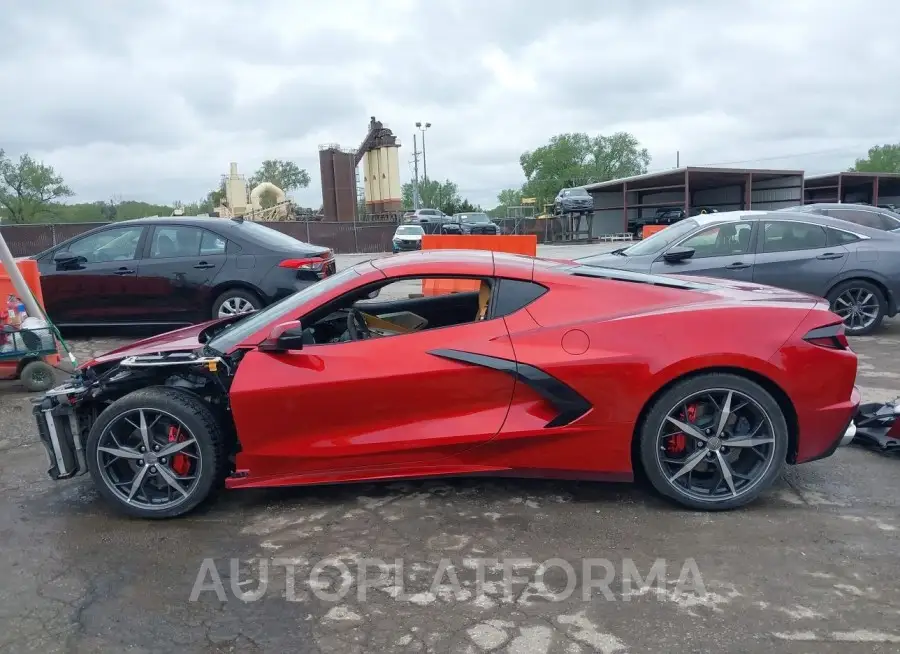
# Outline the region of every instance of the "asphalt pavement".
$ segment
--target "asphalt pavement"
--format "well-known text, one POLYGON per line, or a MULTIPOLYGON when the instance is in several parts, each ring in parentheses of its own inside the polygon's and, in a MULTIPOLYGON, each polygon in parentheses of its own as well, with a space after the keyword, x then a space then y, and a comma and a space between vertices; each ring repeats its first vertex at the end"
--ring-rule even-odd
MULTIPOLYGON (((418 652, 535 654, 728 652, 863 653, 900 651, 900 510, 900 461, 850 446, 829 459, 793 468, 759 502, 736 512, 713 514, 676 509, 639 486, 528 480, 449 480, 228 492, 203 511, 175 521, 149 522, 120 518, 103 505, 86 477, 58 484, 45 477, 46 457, 36 439, 26 395, 14 381, 0 384, 0 653, 256 652, 418 652)), ((900 321, 893 320, 874 336, 851 339, 860 359, 858 382, 866 401, 900 396, 900 321)), ((122 342, 108 337, 74 341, 81 359, 122 342)), ((555 247, 550 256, 569 259, 582 251, 555 247)))

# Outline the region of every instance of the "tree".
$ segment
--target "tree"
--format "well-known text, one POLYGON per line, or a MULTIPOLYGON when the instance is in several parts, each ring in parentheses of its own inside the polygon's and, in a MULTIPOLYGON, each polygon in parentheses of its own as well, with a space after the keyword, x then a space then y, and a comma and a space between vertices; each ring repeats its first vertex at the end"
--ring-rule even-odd
POLYGON ((552 201, 559 189, 646 173, 651 158, 646 148, 641 148, 638 140, 628 132, 618 132, 608 136, 600 135, 592 137, 584 133, 567 133, 552 137, 548 144, 522 154, 519 160, 527 180, 521 192, 528 197, 536 197, 538 207, 552 201))
POLYGON ((40 214, 48 213, 54 200, 72 196, 73 192, 64 182, 62 177, 56 174, 53 168, 33 159, 27 154, 22 154, 17 162, 6 156, 4 151, 0 148, 0 204, 4 209, 10 222, 15 223, 33 222, 40 214))
POLYGON ((491 216, 497 218, 507 218, 507 208, 521 206, 521 202, 523 195, 521 189, 509 188, 501 191, 497 197, 498 205, 489 211, 491 216))
MULTIPOLYGON (((480 210, 459 195, 458 185, 449 180, 442 182, 429 179, 427 180, 420 180, 419 185, 420 207, 439 209, 449 215, 463 211, 471 211, 480 210)), ((403 207, 410 209, 415 206, 414 199, 414 182, 408 182, 402 186, 403 207)))
POLYGON ((848 170, 858 172, 881 173, 900 173, 900 143, 875 146, 869 149, 866 158, 857 159, 854 165, 848 170))
POLYGON ((257 171, 249 178, 248 183, 250 190, 262 182, 272 183, 286 193, 296 189, 308 187, 311 178, 305 169, 300 169, 294 162, 281 160, 265 160, 257 171))

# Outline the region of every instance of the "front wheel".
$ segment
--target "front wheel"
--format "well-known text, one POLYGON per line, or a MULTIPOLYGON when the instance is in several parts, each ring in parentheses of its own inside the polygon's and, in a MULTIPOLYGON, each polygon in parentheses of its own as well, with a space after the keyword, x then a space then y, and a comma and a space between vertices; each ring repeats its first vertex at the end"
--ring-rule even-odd
POLYGON ((657 491, 685 507, 702 510, 724 510, 742 506, 754 500, 773 483, 783 469, 788 447, 788 428, 782 411, 771 395, 756 383, 735 374, 702 374, 676 383, 653 404, 640 429, 640 456, 647 476, 657 491))
POLYGON ((887 302, 883 293, 879 288, 870 282, 862 280, 849 280, 838 285, 827 295, 832 311, 844 320, 845 330, 848 335, 866 335, 878 328, 882 322, 887 309, 887 302))
POLYGON ((227 472, 227 453, 225 433, 208 406, 198 398, 182 391, 164 387, 151 387, 130 393, 110 404, 98 417, 91 429, 86 446, 88 469, 102 497, 119 511, 135 517, 148 518, 170 518, 189 512, 221 488, 227 472))

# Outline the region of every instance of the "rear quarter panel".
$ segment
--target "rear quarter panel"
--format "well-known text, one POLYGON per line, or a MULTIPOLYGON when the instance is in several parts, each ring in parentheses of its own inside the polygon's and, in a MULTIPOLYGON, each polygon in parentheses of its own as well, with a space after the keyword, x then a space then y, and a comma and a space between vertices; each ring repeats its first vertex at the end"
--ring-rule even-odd
MULTIPOLYGON (((699 370, 737 368, 751 371, 783 386, 787 381, 786 361, 773 357, 793 335, 816 301, 727 303, 705 293, 602 280, 573 278, 555 285, 552 291, 525 308, 534 323, 530 326, 521 320, 509 320, 517 360, 537 366, 571 386, 591 402, 593 409, 568 429, 581 446, 571 449, 570 467, 582 466, 607 473, 631 474, 631 445, 634 429, 649 401, 673 380, 699 370), (572 341, 588 344, 583 353, 568 346, 572 341), (585 442, 579 434, 595 434, 585 442)), ((541 427, 544 415, 534 421, 534 429, 541 427)))

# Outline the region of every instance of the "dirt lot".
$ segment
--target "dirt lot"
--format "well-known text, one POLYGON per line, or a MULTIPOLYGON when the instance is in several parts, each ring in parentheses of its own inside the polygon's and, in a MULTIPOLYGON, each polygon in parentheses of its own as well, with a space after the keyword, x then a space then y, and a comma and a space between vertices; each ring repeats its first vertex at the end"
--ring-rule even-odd
MULTIPOLYGON (((0 386, 0 652, 336 652, 564 653, 721 652, 900 652, 900 595, 895 578, 900 567, 900 461, 846 447, 830 459, 789 470, 776 488, 750 508, 724 515, 678 511, 639 487, 590 483, 460 480, 227 493, 210 508, 184 519, 156 524, 119 518, 102 505, 86 478, 55 484, 44 475, 45 457, 35 438, 26 395, 13 382, 0 386), (537 566, 554 557, 540 587, 537 566), (640 590, 655 570, 664 583, 640 590), (573 571, 574 592, 564 592, 573 571), (585 589, 585 575, 595 582, 585 589)), ((900 321, 894 321, 875 336, 852 340, 860 355, 859 383, 866 401, 900 396, 900 321)), ((116 343, 102 338, 76 342, 81 357, 116 343)))

